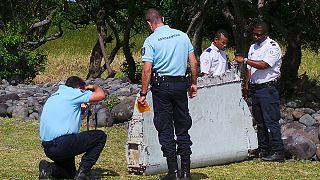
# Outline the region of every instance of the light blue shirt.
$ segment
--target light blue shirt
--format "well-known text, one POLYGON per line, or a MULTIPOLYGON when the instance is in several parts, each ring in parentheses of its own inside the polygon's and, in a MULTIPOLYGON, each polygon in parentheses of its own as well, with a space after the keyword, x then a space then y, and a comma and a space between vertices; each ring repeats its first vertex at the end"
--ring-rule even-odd
POLYGON ((145 41, 143 47, 141 51, 142 55, 142 61, 147 61, 153 63, 153 70, 160 74, 160 76, 185 76, 187 65, 188 59, 188 55, 194 51, 193 47, 187 34, 179 30, 173 29, 168 26, 169 25, 165 25, 157 28, 145 41))
POLYGON ((79 89, 72 88, 64 85, 60 85, 58 90, 49 97, 44 105, 40 120, 40 137, 41 141, 50 141, 57 137, 68 134, 72 134, 80 132, 81 118, 80 120, 81 112, 81 104, 89 102, 90 97, 93 91, 85 91, 83 92, 79 89))

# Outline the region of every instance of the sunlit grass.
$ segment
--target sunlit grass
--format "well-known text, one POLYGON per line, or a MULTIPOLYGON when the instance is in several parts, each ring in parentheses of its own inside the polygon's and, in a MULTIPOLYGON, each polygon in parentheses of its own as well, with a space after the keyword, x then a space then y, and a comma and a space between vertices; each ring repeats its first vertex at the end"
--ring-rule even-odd
MULTIPOLYGON (((0 118, 0 157, 1 161, 0 166, 0 175, 1 179, 37 179, 38 173, 38 164, 41 159, 45 159, 50 161, 45 155, 40 145, 39 134, 38 130, 39 126, 38 122, 34 121, 22 121, 15 119, 8 119, 0 118)), ((268 163, 255 159, 241 162, 209 167, 193 169, 191 171, 193 180, 206 179, 320 179, 320 162, 287 160, 285 163, 268 163)), ((93 174, 98 171, 101 172, 102 179, 142 179, 144 180, 159 179, 159 175, 148 176, 128 174, 125 156, 125 145, 127 136, 127 132, 125 128, 121 126, 116 126, 107 128, 99 128, 104 131, 108 136, 106 145, 99 159, 93 169, 93 174)), ((77 156, 76 161, 77 167, 81 156, 77 156)))

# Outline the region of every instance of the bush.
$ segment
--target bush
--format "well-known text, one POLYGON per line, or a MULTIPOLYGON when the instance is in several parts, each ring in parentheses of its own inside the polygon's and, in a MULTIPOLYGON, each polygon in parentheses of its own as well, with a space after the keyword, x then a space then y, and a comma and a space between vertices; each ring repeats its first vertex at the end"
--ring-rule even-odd
POLYGON ((44 64, 47 59, 46 56, 39 52, 30 51, 24 48, 23 47, 24 40, 22 36, 16 35, 5 34, 5 35, 0 36, 0 79, 8 79, 12 77, 18 77, 25 81, 32 80, 36 76, 38 72, 42 72, 44 69, 44 64))

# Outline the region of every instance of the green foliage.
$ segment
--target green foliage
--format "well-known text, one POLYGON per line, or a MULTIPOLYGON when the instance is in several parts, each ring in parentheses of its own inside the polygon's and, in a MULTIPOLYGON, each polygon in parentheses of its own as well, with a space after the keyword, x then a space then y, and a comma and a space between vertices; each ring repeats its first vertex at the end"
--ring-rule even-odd
POLYGON ((25 37, 17 32, 21 29, 18 25, 8 30, 5 34, 0 36, 0 65, 1 69, 0 72, 0 79, 7 79, 11 77, 16 76, 26 81, 31 80, 35 77, 37 73, 44 70, 44 63, 46 59, 46 56, 38 52, 33 52, 23 48, 23 44, 25 43, 25 37))
POLYGON ((18 34, 12 33, 14 31, 9 31, 9 33, 5 35, 0 36, 0 67, 2 67, 0 71, 0 79, 7 79, 11 77, 16 76, 26 81, 31 80, 35 77, 38 72, 42 72, 44 69, 44 64, 46 60, 46 56, 38 52, 32 52, 21 47, 24 42, 24 37, 18 34))
POLYGON ((110 111, 112 110, 115 105, 119 104, 120 101, 117 96, 113 95, 109 96, 107 96, 104 101, 105 104, 109 110, 110 111))
MULTIPOLYGON (((143 66, 141 62, 136 62, 135 66, 136 66, 135 78, 139 83, 141 80, 142 74, 142 70, 143 66)), ((128 65, 127 61, 124 61, 122 64, 121 68, 119 69, 128 77, 129 75, 129 63, 128 65)))

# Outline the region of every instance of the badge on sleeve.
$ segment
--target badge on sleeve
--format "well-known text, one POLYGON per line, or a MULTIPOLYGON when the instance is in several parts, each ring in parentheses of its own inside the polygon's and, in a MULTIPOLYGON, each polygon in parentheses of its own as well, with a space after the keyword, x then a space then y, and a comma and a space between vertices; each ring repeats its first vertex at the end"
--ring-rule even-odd
POLYGON ((141 55, 144 56, 145 54, 145 47, 142 47, 141 51, 141 55))

